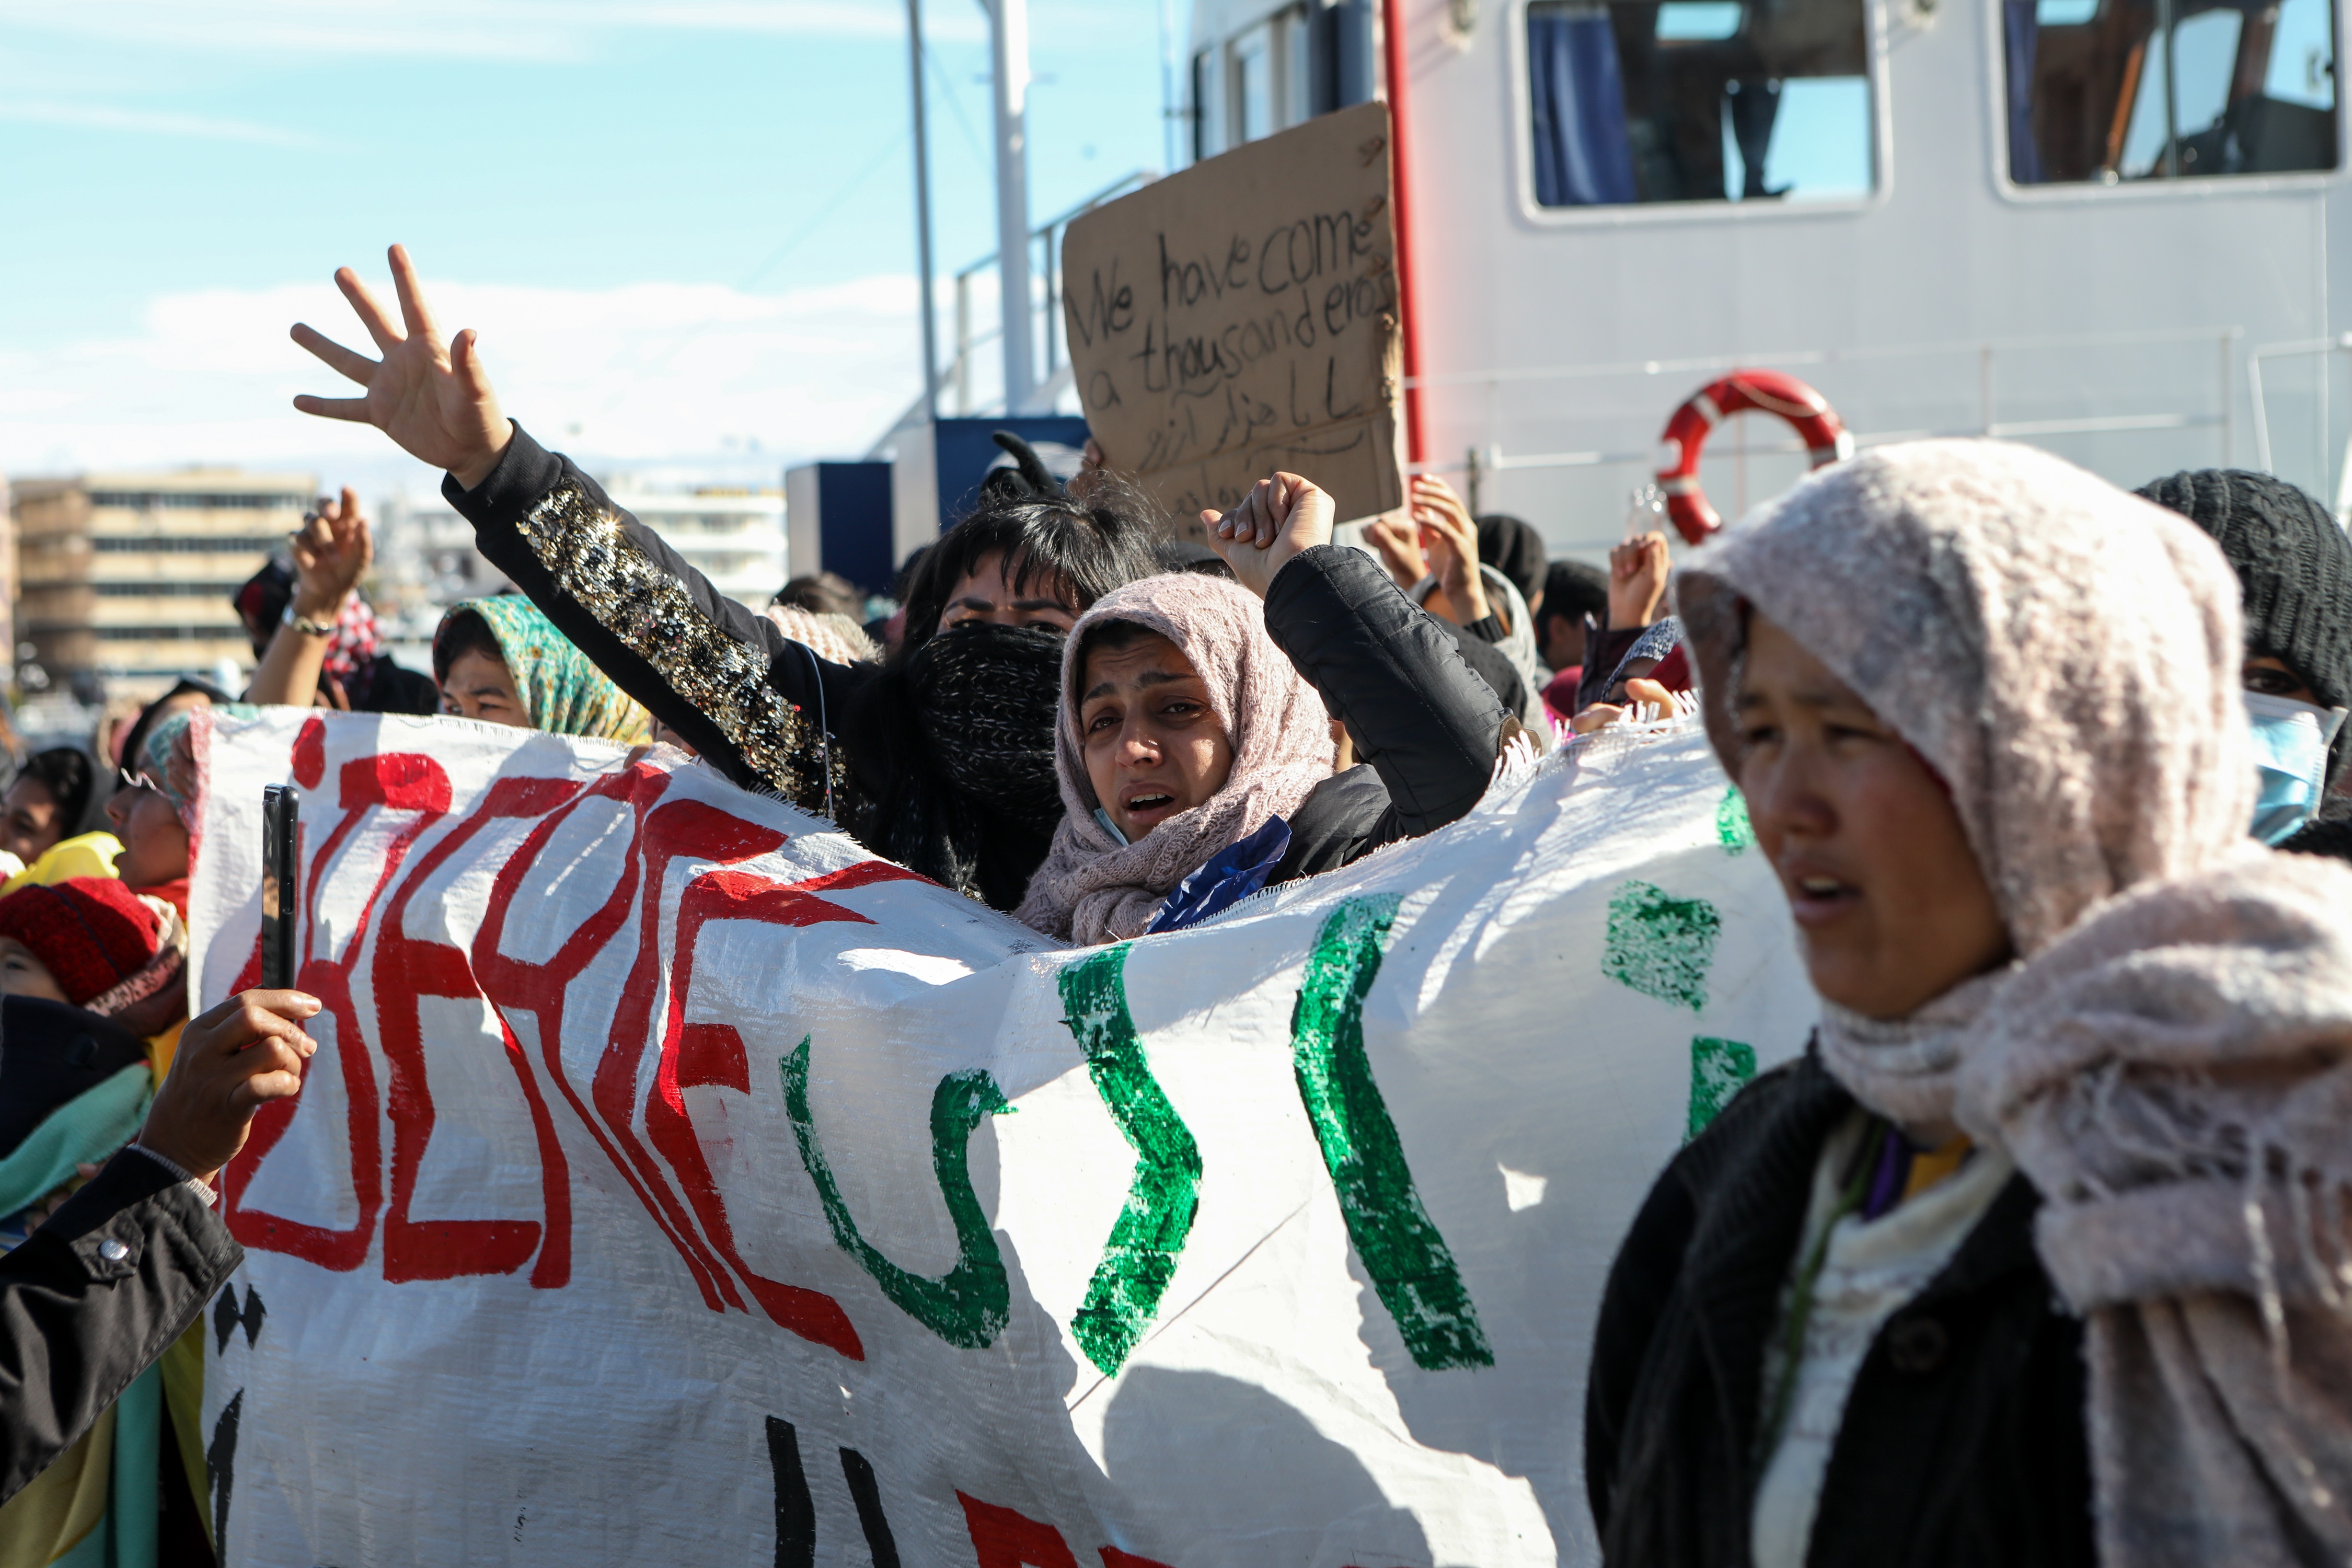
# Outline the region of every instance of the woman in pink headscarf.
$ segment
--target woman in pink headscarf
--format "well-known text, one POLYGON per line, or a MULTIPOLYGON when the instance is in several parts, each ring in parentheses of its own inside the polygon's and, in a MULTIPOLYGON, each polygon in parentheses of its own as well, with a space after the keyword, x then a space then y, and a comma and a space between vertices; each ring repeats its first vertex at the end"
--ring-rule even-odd
POLYGON ((1699 671, 1708 737, 1744 796, 1760 854, 1781 883, 1822 1014, 1805 1056, 1752 1083, 1668 1166, 1627 1234, 1595 1325, 1582 1456, 1602 1555, 1610 1563, 1751 1568, 1839 1563, 2143 1567, 2345 1563, 2352 1544, 2352 870, 2247 839, 2257 775, 2241 695, 2240 589, 2223 554, 2193 525, 2042 452, 1994 441, 1889 446, 1817 473, 1711 541, 1686 562, 1675 595, 1699 671))
POLYGON ((1464 814, 1485 790, 1501 749, 1519 730, 1439 626, 1409 602, 1369 554, 1330 544, 1331 499, 1305 479, 1286 473, 1262 482, 1232 514, 1203 514, 1237 582, 1187 573, 1146 579, 1109 593, 1076 623, 1065 650, 1056 760, 1066 815, 1017 917, 1057 939, 1090 944, 1178 928, 1205 918, 1259 888, 1341 866, 1386 843, 1432 831, 1464 814), (1334 773, 1333 719, 1344 724, 1367 764, 1334 773))

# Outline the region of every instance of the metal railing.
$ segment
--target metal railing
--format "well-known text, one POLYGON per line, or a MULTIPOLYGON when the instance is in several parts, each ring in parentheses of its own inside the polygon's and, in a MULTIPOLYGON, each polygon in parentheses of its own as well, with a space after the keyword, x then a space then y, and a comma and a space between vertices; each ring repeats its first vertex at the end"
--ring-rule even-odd
MULTIPOLYGON (((2352 332, 2331 337, 2258 345, 2248 355, 2249 387, 2252 404, 2258 467, 2267 472, 2274 472, 2264 387, 2262 376, 2262 363, 2265 358, 2315 354, 2330 355, 2338 351, 2352 350, 2352 332)), ((2318 438, 2317 459, 2320 472, 2326 476, 2333 463, 2326 406, 2328 365, 2323 363, 2318 395, 2319 416, 2315 422, 2318 438)))
MULTIPOLYGON (((1042 247, 1042 263, 1034 271, 1044 283, 1044 353, 1037 379, 1040 385, 1050 380, 1062 363, 1060 237, 1068 224, 1083 214, 1160 179, 1158 171, 1138 169, 1030 231, 1032 247, 1042 247)), ((1000 253, 992 251, 954 273, 955 352, 947 367, 940 373, 939 385, 952 392, 956 415, 966 416, 973 412, 971 373, 973 351, 1002 338, 1002 329, 974 331, 971 280, 996 267, 1000 253)))
MULTIPOLYGON (((2242 328, 2230 327, 1958 341, 1832 350, 1811 349, 1433 374, 1406 379, 1405 385, 1426 388, 1486 387, 1493 394, 1508 384, 1640 375, 1707 375, 1750 364, 1781 368, 1969 354, 1977 361, 1977 418, 1966 426, 1854 433, 1858 447, 1947 436, 1985 436, 2008 438, 2171 429, 2217 428, 2224 467, 2232 462, 2236 430, 2233 374, 2242 328), (2032 351, 2143 346, 2201 342, 2214 344, 2217 386, 2214 411, 2095 415, 2063 418, 2004 420, 1998 416, 1995 374, 1998 355, 2032 351)), ((1414 471, 1467 473, 1474 486, 1486 474, 1518 469, 1654 464, 1656 448, 1511 453, 1496 445, 1470 447, 1464 461, 1413 464, 1414 471)), ((2249 378, 2254 396, 2257 446, 2263 468, 2269 467, 2269 446, 2261 396, 2258 360, 2262 355, 2352 346, 2352 336, 2316 343, 2265 345, 2249 362, 2249 378)), ((1790 439, 1742 444, 1748 453, 1803 452, 1802 442, 1790 439)))

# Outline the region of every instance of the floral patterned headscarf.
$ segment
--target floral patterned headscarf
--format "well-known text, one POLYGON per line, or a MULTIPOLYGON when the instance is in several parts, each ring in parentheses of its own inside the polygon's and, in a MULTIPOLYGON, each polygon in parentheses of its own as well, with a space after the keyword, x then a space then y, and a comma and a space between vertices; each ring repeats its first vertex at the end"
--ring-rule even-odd
MULTIPOLYGON (((131 768, 167 795, 184 824, 193 831, 197 826, 199 804, 196 775, 191 757, 182 757, 174 766, 174 754, 194 721, 194 711, 182 711, 155 725, 143 739, 140 755, 131 768)), ((259 707, 236 702, 209 704, 215 714, 243 720, 259 717, 259 707)))
POLYGON ((482 617, 496 639, 532 727, 552 732, 636 743, 650 739, 650 720, 646 710, 619 689, 530 602, 518 594, 460 601, 445 615, 436 642, 456 618, 470 612, 482 617))

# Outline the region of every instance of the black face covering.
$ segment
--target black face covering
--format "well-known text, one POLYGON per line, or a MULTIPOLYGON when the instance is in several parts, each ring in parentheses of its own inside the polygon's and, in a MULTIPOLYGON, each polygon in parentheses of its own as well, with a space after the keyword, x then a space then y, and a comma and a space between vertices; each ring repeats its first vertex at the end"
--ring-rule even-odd
POLYGON ((932 637, 908 660, 910 692, 934 763, 958 792, 975 796, 998 816, 1049 836, 1064 813, 1058 788, 1054 732, 1066 634, 1052 628, 976 623, 932 637))
POLYGON ((1016 906, 1062 816, 1054 741, 1065 634, 1055 628, 972 624, 938 634, 915 649, 887 684, 896 687, 890 750, 881 796, 866 813, 861 839, 890 858, 1003 910, 1016 906))

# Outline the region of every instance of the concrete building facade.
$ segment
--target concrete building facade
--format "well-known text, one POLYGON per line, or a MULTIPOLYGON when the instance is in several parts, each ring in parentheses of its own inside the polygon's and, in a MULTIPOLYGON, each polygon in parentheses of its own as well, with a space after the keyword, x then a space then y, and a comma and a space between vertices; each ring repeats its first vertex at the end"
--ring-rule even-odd
POLYGON ((497 594, 510 585, 505 575, 488 563, 476 548, 473 527, 435 491, 427 496, 404 491, 385 497, 371 518, 375 549, 373 574, 364 586, 379 617, 395 638, 429 640, 443 611, 457 601, 497 594))
POLYGON ((317 491, 313 475, 191 468, 171 472, 93 472, 69 478, 18 479, 10 489, 19 561, 16 628, 20 685, 69 692, 84 703, 109 696, 150 700, 185 674, 215 679, 224 662, 249 668, 253 654, 229 597, 298 527, 317 491))
POLYGON ((755 610, 762 609, 790 574, 783 495, 779 489, 703 488, 675 492, 641 489, 622 478, 607 485, 612 500, 650 527, 728 596, 755 610))

